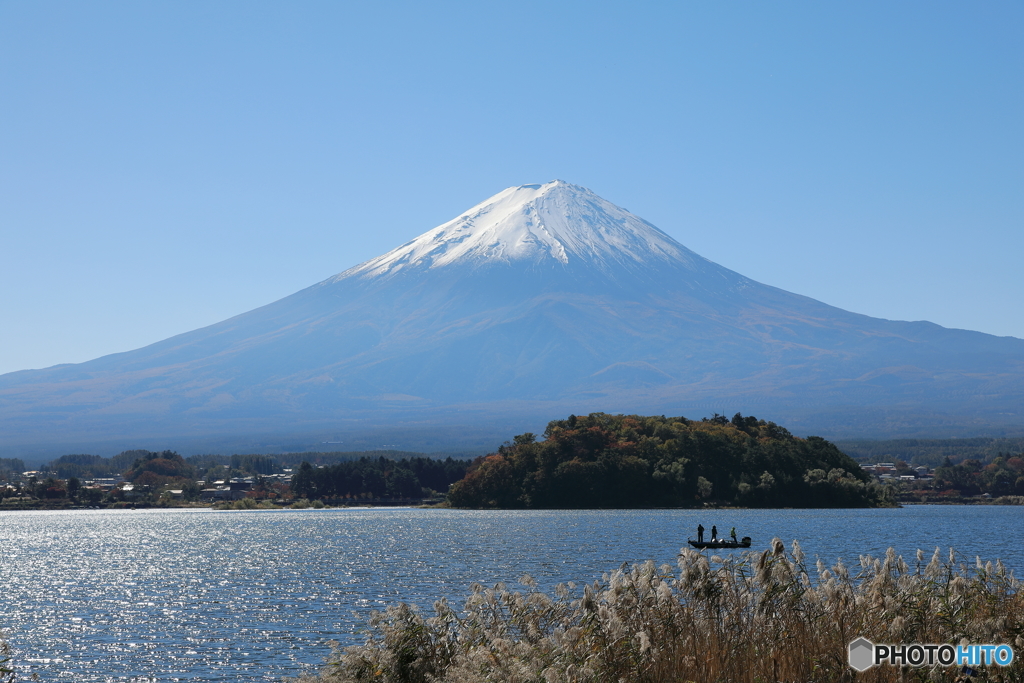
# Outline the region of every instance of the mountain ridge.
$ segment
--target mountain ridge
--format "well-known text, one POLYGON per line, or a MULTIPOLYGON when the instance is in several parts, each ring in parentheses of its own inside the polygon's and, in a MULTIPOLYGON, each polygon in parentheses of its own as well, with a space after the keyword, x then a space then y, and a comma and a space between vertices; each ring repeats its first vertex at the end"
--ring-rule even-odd
MULTIPOLYGON (((594 410, 683 414, 700 406, 749 413, 826 432, 862 435, 885 423, 878 414, 903 414, 915 430, 930 423, 936 428, 1020 425, 1024 409, 1024 340, 949 329, 925 322, 886 321, 847 311, 749 279, 695 254, 647 222, 576 185, 554 182, 508 189, 397 248, 279 300, 232 318, 140 348, 83 363, 0 375, 0 446, 76 435, 216 432, 289 429, 297 424, 329 427, 354 418, 376 420, 391 414, 415 422, 449 420, 457 409, 488 419, 511 412, 531 421, 594 410)), ((889 425, 879 435, 909 433, 889 425)))

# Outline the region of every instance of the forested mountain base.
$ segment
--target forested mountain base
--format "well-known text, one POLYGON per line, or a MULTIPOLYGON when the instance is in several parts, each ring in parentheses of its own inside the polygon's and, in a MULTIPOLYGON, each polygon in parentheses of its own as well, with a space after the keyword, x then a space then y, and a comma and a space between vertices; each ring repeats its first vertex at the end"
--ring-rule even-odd
POLYGON ((708 504, 720 504, 753 507, 864 507, 890 504, 884 492, 856 463, 828 441, 818 437, 798 438, 774 423, 736 414, 731 421, 721 415, 695 422, 682 417, 594 414, 584 417, 573 416, 549 423, 541 443, 530 433, 517 436, 494 454, 476 460, 464 480, 453 485, 448 500, 456 507, 497 508, 602 508, 681 507, 708 504))

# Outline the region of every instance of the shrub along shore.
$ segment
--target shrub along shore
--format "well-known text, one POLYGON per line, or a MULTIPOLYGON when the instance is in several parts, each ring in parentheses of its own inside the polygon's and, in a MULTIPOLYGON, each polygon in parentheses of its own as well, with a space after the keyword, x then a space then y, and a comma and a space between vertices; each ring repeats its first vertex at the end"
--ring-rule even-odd
POLYGON ((675 567, 649 563, 621 568, 591 585, 558 585, 553 596, 537 589, 534 579, 523 577, 524 590, 474 585, 461 613, 442 600, 434 603, 432 616, 402 603, 372 614, 366 643, 338 650, 320 673, 303 677, 299 683, 464 683, 490 681, 506 683, 568 683, 713 681, 743 683, 775 681, 963 681, 968 672, 954 666, 913 668, 882 665, 857 674, 848 665, 847 644, 861 636, 880 644, 940 643, 1009 644, 1019 656, 1010 667, 974 667, 973 680, 1024 681, 1024 598, 1019 581, 1000 563, 965 562, 951 550, 946 558, 937 549, 928 562, 921 550, 910 564, 890 549, 882 559, 862 555, 858 565, 809 566, 796 541, 789 553, 777 538, 769 550, 722 559, 684 548, 675 567))

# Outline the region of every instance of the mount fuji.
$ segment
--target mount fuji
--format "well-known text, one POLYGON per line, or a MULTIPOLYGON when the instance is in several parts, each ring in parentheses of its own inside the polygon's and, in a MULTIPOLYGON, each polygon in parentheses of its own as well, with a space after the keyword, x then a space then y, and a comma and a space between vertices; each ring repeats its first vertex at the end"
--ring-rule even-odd
POLYGON ((440 425, 494 424, 496 442, 574 411, 645 412, 694 416, 741 411, 831 437, 994 434, 1022 430, 1024 410, 1024 340, 943 328, 932 323, 888 321, 852 313, 757 282, 702 258, 642 219, 577 185, 557 181, 509 188, 404 245, 285 298, 236 317, 141 348, 77 364, 0 375, 0 451, 105 443, 137 445, 157 439, 218 438, 238 447, 278 435, 348 434, 371 428, 389 434, 414 429, 423 434, 440 425))

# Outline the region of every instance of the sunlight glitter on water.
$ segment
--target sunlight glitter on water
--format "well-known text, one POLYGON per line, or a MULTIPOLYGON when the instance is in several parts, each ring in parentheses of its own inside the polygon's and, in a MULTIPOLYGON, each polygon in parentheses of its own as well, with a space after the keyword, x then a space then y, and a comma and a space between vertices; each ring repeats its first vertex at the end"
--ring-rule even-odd
POLYGON ((909 559, 917 548, 955 547, 968 558, 1003 559, 1011 569, 1024 566, 1024 552, 1006 531, 1021 528, 1021 508, 920 506, 897 510, 462 511, 397 509, 310 510, 271 512, 214 512, 205 510, 17 512, 0 515, 0 584, 6 609, 0 618, 22 674, 38 673, 44 680, 106 681, 179 680, 269 681, 295 675, 320 664, 329 651, 327 641, 355 642, 369 610, 401 599, 427 608, 442 595, 460 604, 472 582, 513 584, 528 572, 547 590, 560 581, 590 582, 626 561, 670 562, 699 522, 753 536, 755 549, 765 547, 772 536, 800 540, 806 554, 831 562, 841 555, 852 565, 861 553, 881 554, 891 544, 909 559))

